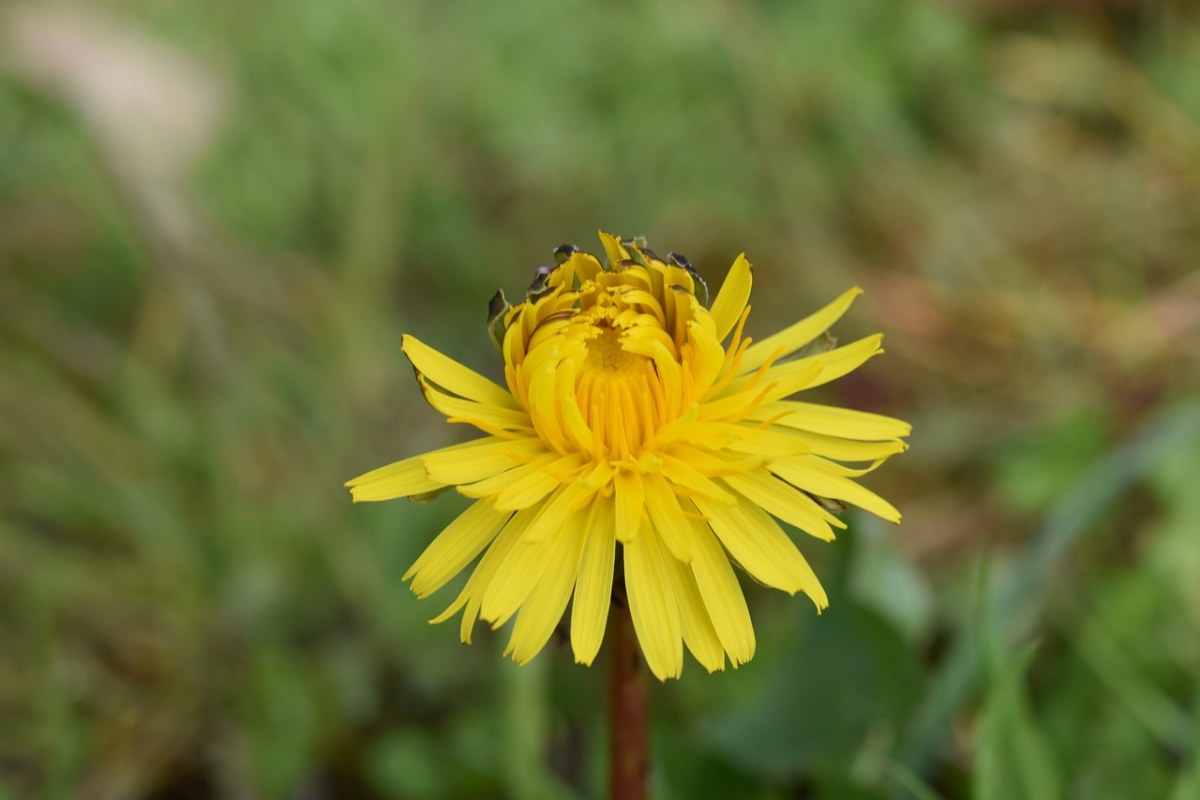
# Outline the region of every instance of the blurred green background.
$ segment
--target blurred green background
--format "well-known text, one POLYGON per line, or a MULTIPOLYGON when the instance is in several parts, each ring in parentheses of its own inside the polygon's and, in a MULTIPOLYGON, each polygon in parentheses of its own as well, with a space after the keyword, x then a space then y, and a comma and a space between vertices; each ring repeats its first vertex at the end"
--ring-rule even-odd
POLYGON ((749 665, 710 677, 689 661, 682 681, 652 687, 654 788, 657 798, 1200 798, 1200 158, 1200 13, 1190 1, 904 0, 386 2, 382 0, 110 0, 66 5, 7 1, 0 10, 0 798, 598 798, 604 784, 604 668, 582 669, 557 645, 521 670, 499 656, 503 640, 483 631, 464 649, 454 626, 427 626, 453 594, 419 603, 398 578, 461 501, 351 506, 341 482, 374 466, 469 436, 425 407, 397 344, 406 330, 490 375, 500 374, 482 323, 495 288, 518 294, 560 241, 593 248, 600 227, 686 253, 715 286, 742 249, 757 266, 750 334, 763 336, 858 283, 868 292, 837 330, 843 340, 882 329, 889 353, 816 398, 912 420, 912 449, 867 480, 906 513, 898 529, 855 514, 837 543, 801 542, 830 591, 829 612, 748 584, 760 651, 749 665))

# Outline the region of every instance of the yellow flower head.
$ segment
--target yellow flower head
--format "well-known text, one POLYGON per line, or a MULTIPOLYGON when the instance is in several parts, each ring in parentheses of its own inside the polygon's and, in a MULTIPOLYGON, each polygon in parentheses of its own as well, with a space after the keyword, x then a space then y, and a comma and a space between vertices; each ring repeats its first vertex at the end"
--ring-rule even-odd
POLYGON ((479 616, 497 628, 516 616, 506 653, 522 664, 541 651, 573 597, 570 632, 575 659, 590 665, 601 646, 613 588, 619 542, 626 598, 646 663, 660 680, 680 675, 684 645, 709 672, 748 661, 756 650, 752 623, 731 559, 760 583, 792 593, 804 591, 821 610, 828 597, 805 559, 775 517, 821 540, 831 540, 841 521, 828 510, 846 501, 896 523, 901 517, 894 507, 853 480, 904 449, 911 426, 893 418, 784 398, 838 379, 881 351, 879 334, 824 352, 784 360, 823 335, 861 291, 852 288, 818 312, 757 343, 743 335, 752 278, 747 258, 739 255, 710 308, 704 284, 686 260, 671 253, 663 261, 641 243, 600 233, 607 260, 571 248, 559 248, 559 266, 541 272, 526 301, 510 309, 498 293, 491 328, 503 355, 506 389, 407 335, 402 342, 426 400, 452 422, 469 423, 486 436, 382 467, 347 483, 355 502, 422 496, 452 486, 475 502, 433 541, 404 577, 419 598, 434 593, 483 553, 457 599, 434 623, 462 611, 461 638, 466 643, 479 616))

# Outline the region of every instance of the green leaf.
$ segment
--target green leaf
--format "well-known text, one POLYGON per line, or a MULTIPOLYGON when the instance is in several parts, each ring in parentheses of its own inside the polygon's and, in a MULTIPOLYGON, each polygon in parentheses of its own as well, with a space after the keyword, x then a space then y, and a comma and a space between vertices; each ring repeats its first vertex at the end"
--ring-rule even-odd
POLYGON ((822 763, 845 764, 853 758, 871 730, 897 725, 916 698, 920 681, 920 664, 902 636, 880 616, 843 598, 817 619, 813 619, 778 653, 759 652, 754 663, 742 668, 757 671, 749 698, 741 706, 707 720, 701 735, 713 748, 743 768, 778 778, 802 775, 822 763))
POLYGON ((419 731, 397 729, 382 734, 373 742, 366 754, 365 772, 370 785, 384 798, 438 798, 445 784, 439 773, 438 765, 440 760, 435 742, 419 731))
POLYGON ((661 800, 689 800, 701 797, 718 797, 730 800, 756 800, 772 796, 766 783, 754 772, 740 769, 726 759, 680 734, 675 726, 659 725, 653 743, 653 758, 655 769, 661 773, 660 785, 654 786, 653 795, 661 800))
POLYGON ((999 489, 1007 500, 1020 510, 1037 511, 1049 505, 1093 459, 1104 451, 1106 434, 1105 427, 1099 416, 1091 412, 1081 412, 1003 443, 994 454, 999 489))
POLYGON ((981 610, 980 643, 990 679, 975 735, 975 762, 973 778, 973 796, 979 800, 1007 800, 1016 796, 1033 800, 1054 800, 1061 796, 1053 756, 1035 719, 1025 692, 1024 678, 1035 651, 1031 645, 1014 657, 990 603, 985 599, 981 610))

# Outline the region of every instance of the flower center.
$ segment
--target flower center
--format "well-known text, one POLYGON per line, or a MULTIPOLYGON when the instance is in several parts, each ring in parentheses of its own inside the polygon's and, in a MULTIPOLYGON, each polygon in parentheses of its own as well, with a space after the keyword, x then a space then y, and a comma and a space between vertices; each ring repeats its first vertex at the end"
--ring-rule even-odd
POLYGON ((636 457, 663 422, 661 406, 654 400, 664 395, 654 363, 646 356, 627 350, 623 338, 637 335, 606 324, 592 327, 600 332, 587 341, 587 354, 576 377, 574 396, 585 424, 595 436, 595 453, 614 460, 626 460, 636 457))
POLYGON ((585 371, 595 371, 607 373, 617 373, 626 372, 635 367, 639 361, 645 361, 644 357, 631 354, 624 349, 620 341, 621 332, 607 324, 593 326, 599 333, 587 341, 587 355, 583 366, 585 371))
POLYGON ((569 395, 563 401, 579 409, 581 420, 593 437, 591 451, 597 459, 624 461, 637 458, 664 422, 662 405, 655 400, 665 396, 655 364, 638 346, 659 327, 655 318, 628 301, 626 286, 602 288, 588 282, 581 289, 581 300, 587 307, 574 310, 574 318, 564 331, 564 339, 575 339, 583 346, 570 348, 560 367, 564 370, 562 390, 569 395), (573 374, 573 382, 566 377, 573 374))

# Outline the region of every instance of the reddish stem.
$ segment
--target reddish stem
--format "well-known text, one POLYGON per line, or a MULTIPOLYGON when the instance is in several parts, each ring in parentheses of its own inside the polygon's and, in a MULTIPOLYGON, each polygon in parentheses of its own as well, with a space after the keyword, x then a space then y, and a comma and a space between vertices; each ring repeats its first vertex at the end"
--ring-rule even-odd
POLYGON ((610 613, 609 629, 611 633, 610 644, 610 770, 609 797, 613 800, 645 800, 647 793, 646 781, 648 769, 648 721, 646 680, 629 611, 622 598, 614 598, 610 613))

